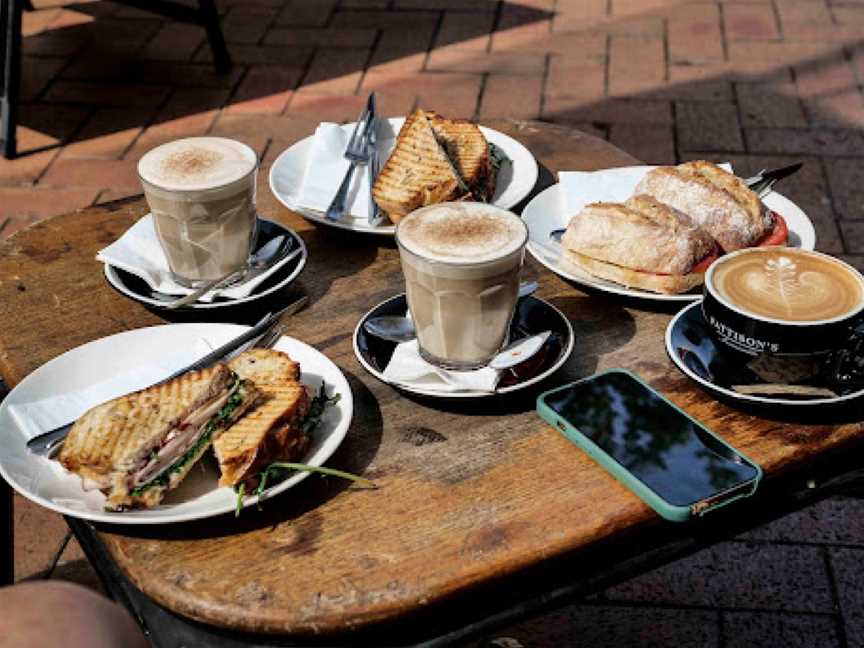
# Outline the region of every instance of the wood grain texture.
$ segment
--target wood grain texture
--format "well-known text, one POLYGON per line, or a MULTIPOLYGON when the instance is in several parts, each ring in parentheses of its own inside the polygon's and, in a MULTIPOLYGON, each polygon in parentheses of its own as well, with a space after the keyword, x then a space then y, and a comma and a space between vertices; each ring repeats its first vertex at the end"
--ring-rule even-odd
MULTIPOLYGON (((473 586, 591 546, 624 532, 659 524, 656 514, 534 414, 534 399, 540 391, 614 366, 630 369, 762 465, 768 478, 861 437, 861 424, 832 426, 781 423, 732 410, 703 393, 675 369, 664 353, 663 334, 672 310, 601 294, 588 295, 529 260, 524 275, 540 280, 539 294, 568 315, 576 334, 575 350, 563 369, 543 385, 503 398, 466 403, 408 397, 367 375, 352 354, 351 336, 358 319, 372 306, 404 289, 396 249, 391 241, 315 227, 278 205, 266 186, 266 169, 260 174, 259 205, 262 214, 297 229, 309 246, 310 261, 298 284, 311 298, 311 306, 290 319, 286 332, 326 353, 345 372, 355 396, 354 420, 345 442, 327 464, 375 479, 378 490, 358 490, 338 481, 311 478, 265 505, 264 511, 247 510, 239 520, 229 516, 201 522, 152 528, 101 528, 103 540, 122 569, 138 587, 163 605, 196 619, 231 628, 268 633, 330 633, 397 618, 473 586)), ((159 323, 159 318, 109 289, 94 252, 114 239, 147 209, 140 200, 66 215, 25 230, 0 248, 0 370, 11 386, 46 360, 87 341, 127 329, 159 323)), ((552 171, 627 165, 637 161, 602 141, 568 129, 543 124, 492 121, 488 124, 519 139, 552 171)))

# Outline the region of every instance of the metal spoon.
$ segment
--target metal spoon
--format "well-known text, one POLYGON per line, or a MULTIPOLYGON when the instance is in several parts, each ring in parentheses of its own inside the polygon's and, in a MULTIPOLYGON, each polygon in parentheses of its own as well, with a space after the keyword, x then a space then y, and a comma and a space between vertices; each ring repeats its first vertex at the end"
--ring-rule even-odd
POLYGON ((489 362, 488 366, 493 369, 500 370, 507 369, 523 362, 532 357, 543 348, 551 334, 551 329, 541 333, 517 340, 506 347, 502 350, 489 362))
MULTIPOLYGON (((409 341, 416 337, 416 332, 413 321, 409 318, 404 316, 380 316, 367 319, 363 325, 365 331, 371 335, 386 340, 398 343, 409 341)), ((518 295, 520 299, 534 293, 538 286, 536 280, 520 284, 518 295)))
MULTIPOLYGON (((252 255, 247 265, 237 270, 232 271, 217 279, 211 281, 198 288, 189 294, 161 305, 162 308, 172 310, 196 301, 205 294, 242 278, 250 278, 260 273, 281 257, 288 248, 285 245, 286 235, 279 235, 269 241, 252 255)), ((287 240, 290 248, 291 239, 287 240)))

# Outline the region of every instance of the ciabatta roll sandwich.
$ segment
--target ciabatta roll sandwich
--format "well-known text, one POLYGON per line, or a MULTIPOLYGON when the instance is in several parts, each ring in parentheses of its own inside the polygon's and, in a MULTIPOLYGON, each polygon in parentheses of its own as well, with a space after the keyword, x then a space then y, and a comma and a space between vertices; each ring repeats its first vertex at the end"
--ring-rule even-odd
POLYGON ((624 285, 658 293, 673 294, 685 292, 703 283, 704 273, 718 254, 716 243, 706 231, 694 224, 689 217, 673 208, 645 195, 635 195, 623 203, 595 203, 587 205, 582 211, 571 219, 561 241, 566 260, 590 275, 624 285))
POLYGON ((695 224, 705 229, 719 244, 723 251, 729 252, 748 247, 764 245, 785 245, 788 234, 786 223, 781 216, 767 209, 755 192, 749 189, 746 184, 734 175, 711 163, 704 161, 694 161, 674 166, 658 167, 648 172, 636 187, 635 194, 645 194, 689 216, 695 224))

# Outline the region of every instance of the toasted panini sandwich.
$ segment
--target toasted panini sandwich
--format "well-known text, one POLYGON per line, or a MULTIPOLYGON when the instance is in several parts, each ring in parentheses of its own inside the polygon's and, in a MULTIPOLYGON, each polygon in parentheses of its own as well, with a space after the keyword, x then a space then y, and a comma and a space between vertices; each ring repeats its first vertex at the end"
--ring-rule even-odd
POLYGON ((487 201, 494 192, 496 173, 491 162, 488 143, 479 128, 468 121, 447 119, 435 113, 417 109, 407 117, 398 135, 394 149, 375 181, 372 192, 376 202, 395 224, 413 210, 423 206, 447 201, 466 200, 487 201))
POLYGON ((190 372, 172 381, 114 399, 90 409, 74 424, 58 458, 62 465, 82 478, 85 489, 100 489, 107 497, 106 508, 110 510, 155 506, 161 502, 166 492, 176 487, 221 432, 239 418, 260 396, 252 381, 243 380, 223 363, 200 371, 190 372))
POLYGON ((713 164, 705 161, 692 161, 672 167, 659 167, 648 172, 636 188, 636 194, 646 194, 688 215, 694 223, 705 229, 719 244, 724 251, 729 252, 748 247, 762 245, 785 245, 788 232, 787 227, 781 216, 767 209, 756 194, 742 181, 732 174, 713 164))
POLYGON ((627 286, 660 293, 680 293, 702 284, 707 267, 717 256, 717 247, 711 236, 684 214, 645 195, 637 195, 622 203, 594 203, 588 205, 570 221, 561 241, 566 260, 588 274, 627 286))
POLYGON ((299 382, 300 374, 299 365, 286 354, 275 350, 255 349, 242 353, 228 364, 242 379, 253 381, 262 394, 260 401, 241 419, 216 439, 214 449, 221 471, 220 486, 235 486, 241 483, 254 484, 262 470, 274 461, 293 461, 302 458, 308 448, 309 441, 302 424, 309 408, 310 400, 306 388, 299 382))

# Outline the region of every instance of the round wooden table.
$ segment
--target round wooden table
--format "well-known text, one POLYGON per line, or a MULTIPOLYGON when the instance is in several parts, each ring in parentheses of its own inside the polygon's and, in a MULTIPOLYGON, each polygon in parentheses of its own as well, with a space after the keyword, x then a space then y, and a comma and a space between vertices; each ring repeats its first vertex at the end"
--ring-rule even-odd
MULTIPOLYGON (((413 398, 367 375, 353 355, 351 337, 358 319, 373 305, 404 289, 393 241, 314 226, 276 203, 261 172, 260 212, 297 230, 308 244, 310 260, 296 288, 310 295, 311 305, 288 321, 287 333, 316 347, 338 364, 350 382, 356 402, 353 422, 345 442, 327 465, 372 477, 378 490, 356 490, 337 480, 309 479, 268 503, 262 513, 248 508, 238 520, 231 515, 188 524, 141 528, 96 526, 97 533, 124 574, 146 594, 173 611, 216 626, 250 632, 328 635, 383 622, 396 623, 446 604, 473 605, 505 594, 496 585, 521 574, 538 574, 557 560, 617 545, 620 558, 639 539, 668 524, 535 414, 534 399, 539 391, 617 366, 631 370, 762 465, 768 478, 860 439, 862 425, 803 426, 777 422, 735 411, 711 398, 678 372, 665 355, 663 336, 670 308, 600 294, 587 294, 530 260, 525 274, 541 284, 538 294, 566 314, 575 329, 575 349, 565 366, 545 384, 508 396, 468 402, 413 398)), ((0 254, 0 372, 11 386, 44 362, 80 344, 127 329, 162 323, 161 318, 118 294, 106 284, 94 253, 115 239, 148 209, 141 198, 80 211, 45 221, 1 244, 0 254)), ((603 141, 571 129, 540 123, 496 121, 487 124, 525 143, 544 168, 536 192, 554 181, 554 172, 632 165, 638 161, 603 141)))

